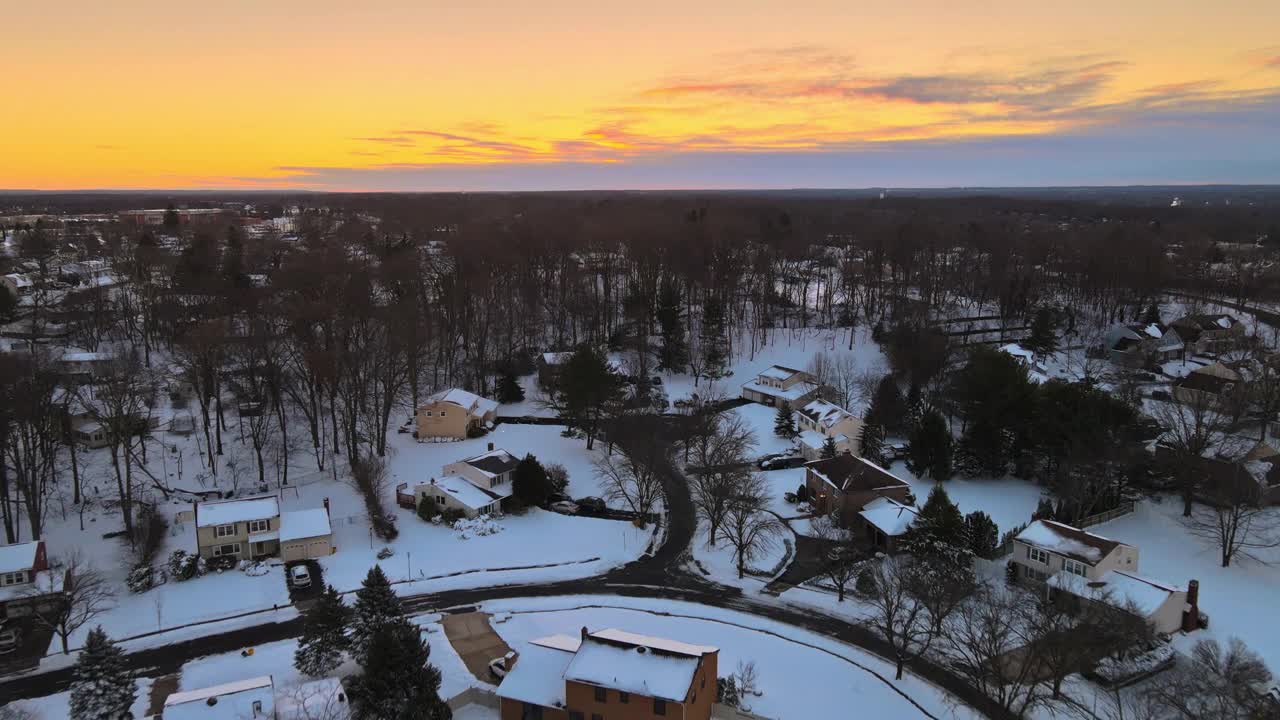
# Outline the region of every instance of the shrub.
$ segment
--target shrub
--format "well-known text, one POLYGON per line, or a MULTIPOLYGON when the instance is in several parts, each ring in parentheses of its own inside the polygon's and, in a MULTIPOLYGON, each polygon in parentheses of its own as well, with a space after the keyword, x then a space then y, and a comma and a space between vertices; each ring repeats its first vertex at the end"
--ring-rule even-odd
POLYGON ((717 687, 716 702, 725 706, 735 708, 739 707, 739 695, 735 678, 732 676, 717 678, 717 687))
POLYGON ((876 594, 876 584, 870 568, 863 568, 857 575, 855 582, 855 592, 867 598, 876 594))
POLYGON ((133 530, 133 542, 132 546, 136 563, 141 564, 151 564, 155 559, 167 535, 168 521, 152 504, 141 504, 137 512, 133 530))
POLYGON ((204 562, 198 554, 192 554, 180 549, 175 551, 169 556, 168 565, 168 576, 177 581, 185 581, 204 574, 204 562))
POLYGON ((562 464, 556 463, 549 463, 544 466, 545 472, 554 493, 562 493, 566 490, 569 479, 569 474, 566 468, 562 464))
POLYGON ((798 487, 796 493, 797 502, 803 503, 808 501, 808 489, 806 484, 802 483, 798 487))
POLYGON ((238 563, 237 557, 230 555, 225 555, 212 558, 207 561, 206 567, 211 570, 220 571, 233 569, 238 563))
POLYGON ((446 524, 451 525, 461 519, 465 519, 466 515, 462 510, 453 508, 446 508, 441 513, 446 524))
POLYGON ((131 569, 127 578, 126 583, 129 590, 134 593, 140 593, 145 592, 156 586, 156 579, 154 568, 148 564, 138 564, 131 569))
POLYGON ((1011 585, 1015 584, 1017 579, 1017 564, 1010 560, 1006 562, 1005 571, 1007 583, 1011 585))
POLYGON ((467 427, 466 436, 467 438, 472 439, 483 437, 489 433, 488 429, 481 425, 471 425, 467 427))
POLYGON ((437 505, 432 498, 425 496, 419 501, 416 509, 418 516, 423 520, 429 522, 439 513, 437 505))

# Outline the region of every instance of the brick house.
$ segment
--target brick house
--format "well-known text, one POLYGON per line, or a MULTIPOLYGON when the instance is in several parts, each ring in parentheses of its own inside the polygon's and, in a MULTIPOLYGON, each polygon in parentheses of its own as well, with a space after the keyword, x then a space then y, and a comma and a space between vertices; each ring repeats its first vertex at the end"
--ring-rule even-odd
POLYGON ((556 635, 527 642, 496 692, 501 700, 501 720, 630 720, 666 718, 689 720, 710 720, 716 695, 718 649, 613 629, 590 632, 583 628, 579 637, 556 635))
POLYGON ((833 458, 806 463, 806 485, 810 503, 818 514, 837 513, 842 520, 852 526, 858 523, 858 513, 876 498, 890 498, 901 503, 907 503, 910 492, 909 484, 882 468, 863 458, 850 455, 839 455, 833 458))

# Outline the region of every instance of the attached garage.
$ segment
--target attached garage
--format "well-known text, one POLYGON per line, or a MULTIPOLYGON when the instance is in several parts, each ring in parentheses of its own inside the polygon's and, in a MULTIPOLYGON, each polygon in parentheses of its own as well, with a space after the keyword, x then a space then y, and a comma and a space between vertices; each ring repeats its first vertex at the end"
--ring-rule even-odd
POLYGON ((319 558, 333 554, 332 533, 327 509, 322 508, 286 512, 281 515, 280 539, 281 557, 286 562, 319 558))

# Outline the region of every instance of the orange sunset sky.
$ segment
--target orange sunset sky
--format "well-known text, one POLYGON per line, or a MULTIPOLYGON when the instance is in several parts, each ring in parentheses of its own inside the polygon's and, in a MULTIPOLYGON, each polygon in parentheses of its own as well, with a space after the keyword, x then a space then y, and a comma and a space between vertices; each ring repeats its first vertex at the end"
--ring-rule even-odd
POLYGON ((1055 3, 1016 1, 763 2, 354 2, 46 0, 6 4, 0 56, 0 188, 564 189, 602 187, 788 187, 1280 182, 1280 2, 1161 0, 1055 3))

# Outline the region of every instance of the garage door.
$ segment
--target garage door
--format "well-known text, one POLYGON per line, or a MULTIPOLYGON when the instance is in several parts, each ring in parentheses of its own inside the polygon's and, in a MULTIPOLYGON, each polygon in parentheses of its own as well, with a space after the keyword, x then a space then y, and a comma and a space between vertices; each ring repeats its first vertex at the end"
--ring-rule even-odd
POLYGON ((313 559, 330 555, 330 544, 328 540, 321 539, 319 540, 311 540, 285 544, 282 549, 282 558, 286 561, 313 559))

